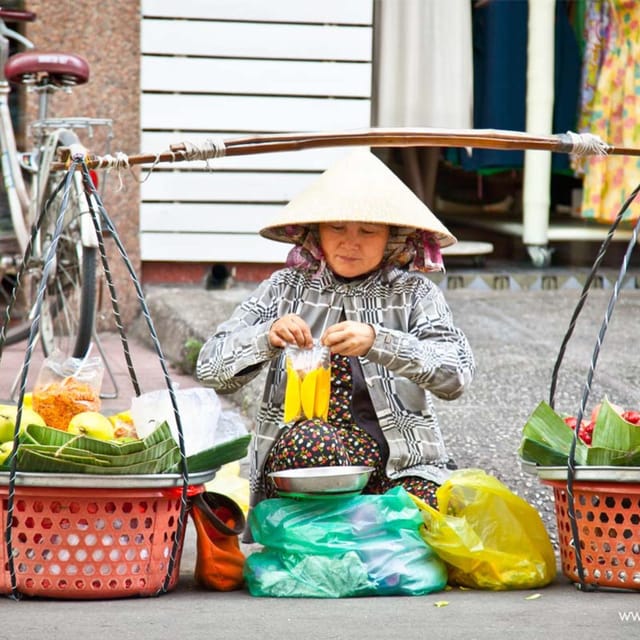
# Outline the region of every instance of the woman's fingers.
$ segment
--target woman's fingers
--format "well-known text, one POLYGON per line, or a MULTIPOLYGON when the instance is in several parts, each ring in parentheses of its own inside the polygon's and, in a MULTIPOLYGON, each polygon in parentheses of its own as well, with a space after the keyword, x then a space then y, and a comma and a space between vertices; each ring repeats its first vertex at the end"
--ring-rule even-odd
POLYGON ((352 356, 361 356, 366 354, 372 347, 375 337, 375 332, 372 326, 368 324, 350 321, 345 321, 332 326, 326 330, 321 339, 321 343, 330 347, 331 351, 341 355, 352 356))
MULTIPOLYGON (((365 355, 372 347, 375 337, 375 332, 372 326, 368 324, 350 321, 345 321, 332 326, 327 329, 321 338, 321 344, 330 347, 331 351, 342 355, 357 356, 365 355)), ((314 344, 309 326, 302 318, 294 314, 289 314, 278 319, 273 323, 269 332, 269 340, 274 347, 283 348, 290 344, 294 344, 301 347, 310 347, 314 344)))
POLYGON ((294 344, 303 347, 308 347, 312 346, 313 341, 310 330, 306 322, 301 318, 294 314, 289 314, 277 320, 273 323, 269 332, 269 340, 273 347, 283 348, 290 344, 294 344))

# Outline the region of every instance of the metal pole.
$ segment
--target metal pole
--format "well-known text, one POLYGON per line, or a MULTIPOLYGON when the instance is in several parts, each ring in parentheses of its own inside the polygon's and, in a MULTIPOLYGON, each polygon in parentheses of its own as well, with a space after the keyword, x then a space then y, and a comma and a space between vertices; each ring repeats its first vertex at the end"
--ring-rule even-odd
MULTIPOLYGON (((551 132, 553 119, 554 85, 555 0, 535 0, 529 2, 527 81, 526 114, 526 132, 543 135, 551 132)), ((529 245, 546 247, 548 239, 550 193, 551 154, 536 150, 526 150, 524 162, 523 207, 523 243, 529 245)))

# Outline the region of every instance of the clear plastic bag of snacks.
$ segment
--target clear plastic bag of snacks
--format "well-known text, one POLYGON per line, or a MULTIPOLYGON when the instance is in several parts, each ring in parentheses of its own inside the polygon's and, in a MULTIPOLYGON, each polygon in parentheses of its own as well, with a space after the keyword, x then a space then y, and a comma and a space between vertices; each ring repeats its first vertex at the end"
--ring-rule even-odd
POLYGON ((329 348, 317 344, 310 348, 302 348, 292 345, 285 348, 286 371, 287 377, 284 407, 284 419, 286 423, 306 419, 319 418, 326 421, 328 413, 331 381, 331 364, 329 348))
POLYGON ((101 404, 100 394, 104 372, 104 366, 100 357, 71 358, 57 351, 44 360, 37 377, 32 396, 34 410, 42 416, 48 426, 66 431, 72 416, 85 411, 100 411, 101 404))

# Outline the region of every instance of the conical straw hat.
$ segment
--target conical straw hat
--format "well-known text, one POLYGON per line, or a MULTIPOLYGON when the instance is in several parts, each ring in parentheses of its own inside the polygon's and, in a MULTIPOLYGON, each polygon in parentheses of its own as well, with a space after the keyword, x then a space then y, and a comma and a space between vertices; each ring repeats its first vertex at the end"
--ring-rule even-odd
POLYGON ((260 232, 263 237, 284 242, 295 242, 285 229, 290 225, 313 225, 321 222, 348 221, 388 224, 400 228, 407 233, 415 229, 432 232, 442 248, 456 243, 456 239, 428 208, 386 165, 368 150, 360 149, 346 155, 330 167, 313 183, 290 201, 260 232))

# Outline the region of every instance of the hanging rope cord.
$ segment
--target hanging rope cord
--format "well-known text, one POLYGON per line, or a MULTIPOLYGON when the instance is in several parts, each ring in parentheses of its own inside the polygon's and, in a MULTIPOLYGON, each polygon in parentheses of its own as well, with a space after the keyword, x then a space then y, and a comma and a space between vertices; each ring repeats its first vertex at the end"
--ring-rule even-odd
POLYGON ((175 392, 158 336, 145 300, 141 284, 113 222, 108 214, 92 181, 87 164, 83 158, 79 162, 82 173, 87 201, 97 235, 101 260, 107 279, 112 305, 132 382, 136 395, 140 395, 140 390, 130 358, 127 339, 121 322, 114 281, 108 264, 104 242, 104 235, 101 228, 101 222, 113 240, 134 285, 136 295, 160 365, 168 392, 177 428, 181 465, 181 478, 180 507, 165 577, 158 594, 166 592, 169 588, 173 572, 179 553, 188 511, 188 495, 189 479, 183 430, 175 392))
MULTIPOLYGON (((582 559, 582 553, 575 507, 574 489, 576 466, 575 454, 579 435, 579 428, 586 410, 598 359, 604 340, 628 267, 633 252, 636 246, 640 229, 640 216, 634 224, 617 278, 612 291, 596 340, 576 417, 576 426, 568 455, 567 472, 567 506, 573 540, 573 545, 578 575, 580 582, 579 588, 586 591, 597 589, 592 585, 588 585, 585 580, 585 571, 582 559)), ((553 409, 559 371, 570 339, 573 334, 579 316, 586 302, 590 290, 606 252, 623 217, 640 192, 639 184, 627 198, 614 220, 599 250, 591 270, 586 280, 564 337, 553 370, 550 388, 549 403, 553 409)))
MULTIPOLYGON (((54 265, 58 243, 62 233, 64 222, 64 212, 68 205, 73 179, 73 173, 78 163, 74 159, 69 170, 57 187, 54 195, 62 191, 62 197, 60 207, 61 213, 57 217, 53 239, 45 255, 41 282, 39 286, 34 307, 34 315, 30 330, 20 377, 18 403, 13 442, 13 452, 10 459, 10 472, 8 486, 6 526, 5 531, 5 542, 7 554, 7 561, 11 586, 11 597, 17 600, 21 598, 17 585, 17 577, 15 568, 12 539, 12 527, 15 497, 17 466, 17 457, 16 453, 19 442, 20 427, 22 419, 24 397, 26 389, 29 367, 39 327, 46 286, 54 265)), ((31 253, 38 231, 42 224, 45 213, 44 208, 32 230, 27 249, 27 255, 31 253)), ((0 337, 4 340, 4 330, 10 316, 10 312, 15 300, 12 294, 0 337)), ((14 289, 14 294, 25 271, 22 264, 14 289)))

